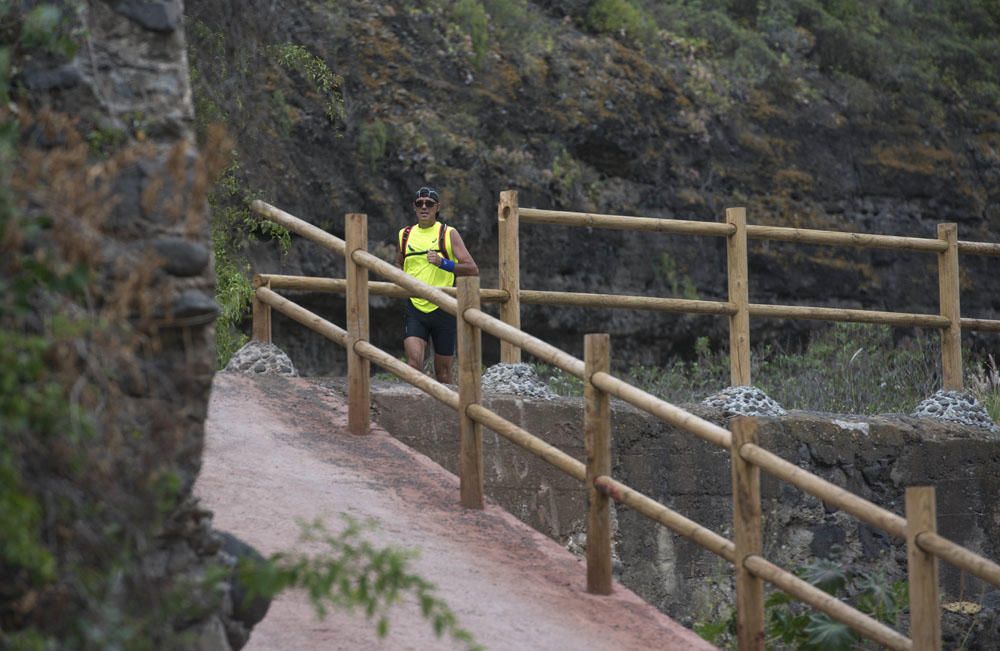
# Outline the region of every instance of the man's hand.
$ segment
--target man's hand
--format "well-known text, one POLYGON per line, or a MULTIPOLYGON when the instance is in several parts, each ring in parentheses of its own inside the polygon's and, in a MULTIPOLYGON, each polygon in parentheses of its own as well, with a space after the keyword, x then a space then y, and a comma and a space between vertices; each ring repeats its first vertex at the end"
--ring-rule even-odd
POLYGON ((427 261, 435 266, 440 266, 442 258, 437 251, 432 250, 427 252, 427 261))

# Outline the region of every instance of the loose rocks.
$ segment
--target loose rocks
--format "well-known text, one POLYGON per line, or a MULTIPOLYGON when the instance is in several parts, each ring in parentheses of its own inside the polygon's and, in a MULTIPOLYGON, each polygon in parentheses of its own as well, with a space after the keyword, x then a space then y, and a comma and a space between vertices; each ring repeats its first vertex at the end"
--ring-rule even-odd
POLYGON ((738 386, 727 388, 718 393, 708 397, 701 401, 704 405, 722 410, 725 416, 745 415, 750 416, 778 416, 785 415, 786 411, 776 402, 770 398, 761 390, 752 386, 738 386))
POLYGON ((553 399, 557 395, 551 391, 546 383, 539 379, 530 365, 522 363, 516 364, 497 364, 487 369, 482 378, 482 391, 487 392, 510 394, 546 400, 553 399))
POLYGON ((959 423, 988 430, 993 433, 1000 434, 1000 426, 994 423, 981 403, 970 393, 966 392, 939 390, 930 397, 922 401, 916 408, 911 416, 934 418, 941 420, 959 423))
POLYGON ((251 341, 234 354, 225 368, 224 371, 257 375, 263 375, 267 374, 294 377, 299 376, 289 357, 279 348, 273 344, 251 341))

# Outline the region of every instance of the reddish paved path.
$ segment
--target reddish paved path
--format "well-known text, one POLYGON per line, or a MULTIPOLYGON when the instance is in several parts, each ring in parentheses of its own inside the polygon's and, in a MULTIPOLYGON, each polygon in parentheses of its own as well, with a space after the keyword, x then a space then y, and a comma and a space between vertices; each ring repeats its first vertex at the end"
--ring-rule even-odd
MULTIPOLYGON (((458 479, 376 427, 369 437, 357 437, 346 434, 346 406, 339 397, 309 381, 217 374, 211 396, 204 463, 195 491, 205 506, 215 512, 215 527, 232 532, 267 554, 294 547, 300 531, 296 521, 320 518, 333 530, 341 526, 340 512, 379 521, 378 528, 367 536, 375 543, 420 550, 412 568, 437 586, 437 594, 456 612, 459 622, 489 650, 581 650, 712 649, 709 645, 617 584, 611 597, 597 597, 585 593, 585 565, 562 547, 492 504, 483 511, 468 511, 458 505, 458 479)), ((391 611, 389 636, 380 640, 363 615, 334 612, 319 622, 301 594, 281 595, 252 634, 247 651, 308 651, 332 649, 422 650, 463 648, 449 639, 437 639, 413 602, 400 603, 391 611)))

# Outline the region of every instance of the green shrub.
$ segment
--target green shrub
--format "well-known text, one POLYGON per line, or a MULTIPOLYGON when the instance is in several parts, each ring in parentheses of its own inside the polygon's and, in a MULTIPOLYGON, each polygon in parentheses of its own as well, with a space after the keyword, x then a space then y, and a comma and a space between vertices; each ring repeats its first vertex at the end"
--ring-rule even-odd
POLYGON ((858 414, 909 412, 923 399, 934 393, 939 384, 939 344, 921 331, 909 338, 896 341, 890 326, 849 323, 838 323, 816 335, 802 352, 787 352, 763 349, 754 378, 754 384, 761 387, 767 394, 787 409, 806 409, 858 414))
POLYGON ((816 39, 816 53, 820 69, 825 72, 842 71, 867 80, 873 79, 875 66, 882 55, 879 41, 871 34, 863 30, 855 28, 827 15, 822 15, 812 29, 816 39))
MULTIPOLYGON (((841 600, 846 601, 863 613, 890 627, 898 628, 901 617, 908 611, 908 584, 905 580, 892 578, 879 571, 871 572, 844 565, 841 561, 834 559, 815 559, 795 572, 808 583, 841 600)), ((796 601, 785 593, 775 590, 765 599, 765 638, 767 648, 785 648, 830 651, 849 651, 860 648, 861 637, 847 626, 812 608, 796 601)), ((720 620, 695 623, 696 632, 709 642, 727 648, 734 647, 736 639, 735 612, 720 620)))
POLYGON ((533 18, 525 0, 485 0, 485 8, 489 15, 493 24, 506 35, 515 36, 518 32, 529 31, 532 27, 533 18))
POLYGON ((583 396, 583 382, 574 376, 566 373, 560 369, 541 362, 528 362, 536 376, 542 381, 546 383, 551 391, 557 395, 566 396, 583 396))
MULTIPOLYGON (((250 280, 252 272, 246 261, 245 249, 252 240, 277 241, 283 255, 289 250, 291 243, 290 233, 284 228, 270 221, 258 218, 248 207, 259 196, 244 187, 238 155, 233 151, 232 160, 209 194, 210 220, 216 278, 216 301, 220 307, 220 314, 215 326, 215 339, 218 368, 224 368, 233 354, 249 340, 244 331, 244 324, 249 316, 253 291, 250 280)), ((225 137, 216 131, 202 146, 230 151, 231 145, 225 137)))
POLYGON ((296 71, 309 81, 324 98, 324 112, 331 123, 343 123, 346 117, 342 92, 343 78, 339 75, 332 72, 324 61, 311 53, 301 45, 291 43, 269 47, 268 52, 282 67, 296 71))
POLYGON ((476 66, 481 66, 484 62, 488 46, 489 35, 488 30, 488 16, 482 4, 477 0, 458 0, 452 9, 452 18, 469 38, 471 42, 473 53, 473 61, 476 66))
POLYGON ((248 278, 250 271, 248 266, 242 270, 229 257, 217 258, 215 266, 216 276, 216 300, 220 307, 220 313, 216 323, 216 352, 218 369, 224 368, 234 354, 249 341, 249 336, 240 330, 250 310, 253 289, 248 278))
POLYGON ((388 126, 380 120, 362 124, 358 140, 358 151, 360 158, 364 161, 370 172, 374 173, 378 171, 378 167, 385 157, 389 138, 388 126))
MULTIPOLYGON (((939 348, 936 342, 919 333, 896 342, 889 326, 841 323, 820 332, 800 351, 764 346, 755 349, 751 356, 751 381, 785 408, 858 414, 909 413, 923 399, 934 393, 939 384, 939 348)), ((625 375, 639 387, 672 402, 696 402, 730 385, 729 360, 727 350, 712 351, 704 337, 696 343, 693 360, 673 359, 661 367, 635 366, 628 369, 625 375)))
POLYGON ((651 42, 655 34, 655 26, 647 15, 628 0, 596 0, 587 13, 586 26, 595 33, 613 35, 620 37, 633 44, 640 45, 651 42))
POLYGON ((656 275, 669 289, 672 297, 694 300, 699 298, 698 292, 693 280, 686 270, 679 268, 677 260, 669 254, 663 252, 660 256, 660 263, 654 270, 656 275))
POLYGON ((966 385, 984 407, 994 422, 1000 424, 1000 370, 993 355, 989 354, 985 362, 979 364, 966 362, 965 366, 967 373, 966 385))
POLYGON ((734 57, 734 53, 740 48, 752 33, 743 28, 723 12, 717 11, 706 11, 690 18, 687 24, 691 33, 707 42, 712 51, 718 55, 725 57, 734 57))

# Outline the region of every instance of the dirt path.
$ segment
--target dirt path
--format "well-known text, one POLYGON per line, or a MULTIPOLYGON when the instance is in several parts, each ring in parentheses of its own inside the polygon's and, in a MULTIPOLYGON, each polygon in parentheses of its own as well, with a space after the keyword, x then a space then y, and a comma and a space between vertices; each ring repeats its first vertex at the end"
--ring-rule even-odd
MULTIPOLYGON (((595 597, 584 592, 585 565, 563 548, 492 504, 483 511, 469 511, 458 506, 458 479, 377 428, 369 437, 355 437, 346 433, 346 405, 330 391, 306 381, 218 374, 213 384, 203 468, 194 491, 214 513, 216 527, 236 534, 265 554, 294 548, 300 530, 297 521, 321 519, 334 531, 343 525, 339 513, 378 521, 378 528, 367 536, 376 544, 420 550, 413 569, 438 587, 437 593, 456 613, 460 624, 488 649, 593 650, 708 649, 712 647, 617 584, 611 597, 595 597)), ((254 630, 247 651, 311 651, 319 649, 359 649, 412 650, 462 648, 450 640, 436 638, 414 603, 401 603, 391 611, 389 636, 380 640, 364 615, 335 612, 318 622, 304 596, 287 593, 274 602, 266 618, 254 630)))

